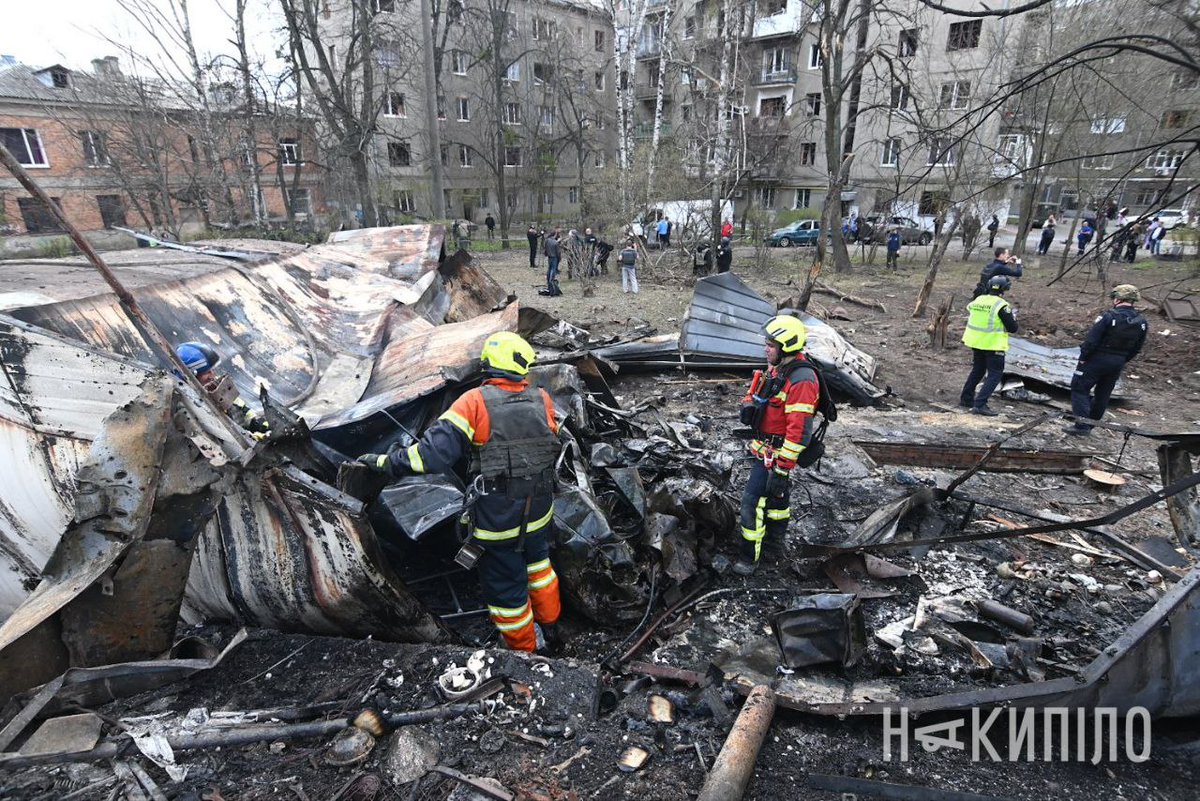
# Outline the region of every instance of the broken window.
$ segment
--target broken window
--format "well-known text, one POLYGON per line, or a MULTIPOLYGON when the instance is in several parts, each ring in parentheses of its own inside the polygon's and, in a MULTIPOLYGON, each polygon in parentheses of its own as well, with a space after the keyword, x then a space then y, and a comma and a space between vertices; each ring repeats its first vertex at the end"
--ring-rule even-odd
POLYGON ((459 145, 459 161, 460 167, 469 168, 474 167, 474 162, 473 158, 474 152, 471 148, 466 145, 459 145))
POLYGON ((755 196, 757 204, 764 209, 770 209, 774 208, 775 202, 775 187, 759 187, 755 189, 755 196))
POLYGON ((99 167, 111 165, 107 145, 107 134, 96 131, 81 131, 80 136, 82 143, 85 163, 90 167, 99 167))
POLYGON ((605 34, 603 30, 594 30, 594 50, 598 52, 603 52, 605 49, 605 34))
POLYGON ((819 116, 821 111, 822 93, 810 93, 805 95, 805 113, 809 116, 819 116))
POLYGON ((977 19, 950 24, 946 47, 947 51, 954 51, 979 47, 982 24, 982 20, 977 19))
POLYGON ((556 34, 557 26, 555 22, 538 17, 533 18, 533 39, 538 40, 548 40, 553 39, 556 34))
POLYGON ((384 116, 402 117, 406 117, 404 94, 399 92, 388 92, 385 97, 384 116))
MULTIPOLYGON (((62 231, 59 221, 52 211, 39 200, 31 197, 18 197, 18 207, 27 233, 32 234, 60 232, 62 231)), ((50 198, 54 205, 61 210, 61 198, 50 198)))
POLYGON ((515 61, 508 65, 505 74, 505 80, 509 82, 515 83, 520 81, 520 65, 519 61, 515 61))
POLYGON ((541 132, 549 134, 553 133, 555 115, 553 106, 538 106, 538 114, 539 124, 541 132))
POLYGON ((520 147, 505 147, 504 151, 505 155, 505 166, 510 167, 520 167, 522 164, 522 151, 520 147))
POLYGON ((279 159, 283 165, 302 165, 301 157, 300 144, 295 138, 285 138, 278 141, 279 159))
POLYGON ((794 197, 793 209, 801 209, 811 207, 811 189, 796 189, 794 197))
POLYGON ((568 190, 568 202, 572 205, 577 205, 579 202, 579 186, 570 186, 568 190))
POLYGON ((816 163, 817 146, 815 142, 802 142, 799 147, 800 163, 803 166, 810 166, 816 163))
POLYGON ((96 199, 103 227, 126 226, 126 212, 124 200, 121 195, 97 195, 96 199))
POLYGON ((898 56, 902 58, 910 57, 916 55, 918 47, 919 28, 900 30, 898 46, 898 56))
POLYGON ((927 166, 954 166, 957 162, 958 140, 951 137, 933 137, 929 139, 930 145, 929 154, 927 160, 927 166))
POLYGON ((908 88, 902 84, 894 84, 891 91, 890 107, 895 110, 906 110, 908 106, 910 97, 908 88))
POLYGON ((519 103, 512 102, 508 102, 504 104, 503 115, 503 123, 507 125, 519 125, 521 122, 521 108, 519 103))
POLYGON ((697 20, 695 15, 692 15, 685 18, 683 39, 691 39, 695 38, 697 29, 697 20))
POLYGON ((759 117, 764 118, 771 118, 778 119, 784 117, 786 106, 786 99, 783 95, 778 97, 760 98, 759 117))
POLYGON ((51 83, 54 88, 69 88, 69 72, 61 68, 55 68, 50 70, 51 83))
POLYGON ((394 11, 395 0, 370 0, 372 12, 376 14, 381 13, 394 11))
POLYGON ((411 152, 409 143, 406 141, 388 142, 387 148, 389 164, 394 167, 406 167, 411 166, 411 152))
POLYGON ((285 190, 285 200, 293 215, 311 215, 311 203, 310 190, 307 188, 299 188, 293 189, 289 188, 285 190))
POLYGON ((442 120, 446 120, 446 112, 445 95, 438 95, 436 99, 436 111, 437 119, 442 120))
POLYGON ((970 81, 955 81, 948 83, 942 84, 939 101, 939 108, 959 110, 967 108, 970 97, 970 81))
POLYGON ((809 50, 808 68, 813 70, 822 68, 824 61, 819 45, 815 44, 811 44, 809 50))
POLYGON ((1163 113, 1161 121, 1161 127, 1165 129, 1174 129, 1187 127, 1191 118, 1191 112, 1183 110, 1169 110, 1163 113))
POLYGON ((550 81, 552 76, 552 69, 550 65, 544 63, 534 62, 533 75, 535 83, 545 83, 550 81))
POLYGON ((1103 135, 1113 135, 1123 133, 1125 129, 1126 117, 1122 115, 1109 118, 1097 118, 1093 119, 1090 126, 1090 130, 1092 134, 1103 135))
POLYGON ((594 73, 594 78, 593 83, 595 91, 603 92, 605 88, 605 74, 598 71, 594 73))
POLYGON ((0 140, 23 167, 48 167, 48 161, 44 152, 38 131, 32 128, 0 128, 0 140))
POLYGON ((394 193, 394 203, 397 210, 402 213, 410 214, 416 211, 414 196, 411 190, 399 190, 394 193))

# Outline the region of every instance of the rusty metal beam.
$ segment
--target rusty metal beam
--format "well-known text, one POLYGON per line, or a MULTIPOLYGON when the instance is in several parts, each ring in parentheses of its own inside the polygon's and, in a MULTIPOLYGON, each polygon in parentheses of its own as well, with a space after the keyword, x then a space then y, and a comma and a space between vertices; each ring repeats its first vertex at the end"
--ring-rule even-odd
POLYGON ((752 777, 757 756, 772 722, 775 710, 775 694, 767 685, 759 685, 750 692, 699 794, 697 801, 739 801, 743 796, 752 777))
MULTIPOLYGON (((945 445, 908 442, 886 442, 855 440, 855 444, 865 451, 878 463, 967 470, 976 466, 990 452, 988 447, 968 445, 945 445)), ((980 469, 989 472, 1020 472, 1066 474, 1080 474, 1086 468, 1090 455, 1082 452, 1050 450, 1028 450, 1005 448, 997 448, 980 469)))

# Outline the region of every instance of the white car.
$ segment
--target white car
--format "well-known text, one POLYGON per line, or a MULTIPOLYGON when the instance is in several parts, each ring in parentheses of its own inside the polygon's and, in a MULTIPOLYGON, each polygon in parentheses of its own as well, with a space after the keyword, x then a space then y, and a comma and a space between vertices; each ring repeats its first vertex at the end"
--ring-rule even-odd
POLYGON ((1169 230, 1179 226, 1187 227, 1189 216, 1187 212, 1181 209, 1164 209, 1148 216, 1151 220, 1158 218, 1162 225, 1169 230))

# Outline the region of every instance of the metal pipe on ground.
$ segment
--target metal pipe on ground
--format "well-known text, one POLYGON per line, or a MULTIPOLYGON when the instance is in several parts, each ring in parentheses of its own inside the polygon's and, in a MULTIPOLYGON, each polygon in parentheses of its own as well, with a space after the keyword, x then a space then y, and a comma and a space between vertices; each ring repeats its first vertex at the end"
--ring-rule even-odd
POLYGON ((708 775, 696 801, 737 801, 742 798, 752 776, 757 756, 771 724, 775 710, 775 693, 766 685, 758 685, 751 691, 708 775))

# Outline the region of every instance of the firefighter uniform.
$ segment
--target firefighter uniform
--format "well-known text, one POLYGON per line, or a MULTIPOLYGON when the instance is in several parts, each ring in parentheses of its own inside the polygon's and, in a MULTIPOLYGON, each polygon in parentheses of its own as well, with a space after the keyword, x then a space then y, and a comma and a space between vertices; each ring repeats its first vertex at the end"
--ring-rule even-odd
MULTIPOLYGON (((462 394, 414 444, 393 446, 386 455, 366 454, 367 465, 398 475, 438 472, 450 473, 459 460, 469 455, 478 499, 471 509, 472 535, 484 548, 477 564, 483 595, 493 622, 512 650, 535 651, 536 643, 535 621, 545 628, 557 623, 561 609, 558 580, 549 555, 553 516, 554 469, 560 446, 552 399, 543 389, 530 386, 524 376, 533 360, 533 350, 515 334, 503 332, 490 338, 484 349, 485 367, 489 362, 489 347, 499 340, 501 350, 514 339, 528 352, 513 370, 499 370, 481 386, 462 394)), ((502 361, 493 355, 491 365, 502 361)))
POLYGON ((739 563, 734 566, 738 573, 748 576, 761 557, 764 540, 782 546, 790 516, 789 495, 790 476, 797 460, 810 442, 813 431, 813 419, 819 400, 819 382, 815 371, 801 352, 805 337, 804 323, 793 317, 779 316, 767 323, 768 340, 781 344, 782 359, 758 374, 743 400, 743 422, 753 425, 753 435, 749 447, 754 460, 742 499, 740 513, 741 540, 739 563))
POLYGON ((1126 363, 1138 355, 1144 345, 1148 331, 1148 321, 1131 304, 1141 298, 1138 289, 1131 285, 1120 285, 1109 294, 1114 300, 1114 306, 1097 317, 1080 348, 1080 359, 1071 382, 1072 411, 1077 421, 1065 429, 1067 433, 1085 435, 1091 432, 1092 426, 1081 421, 1102 419, 1117 381, 1126 363))

